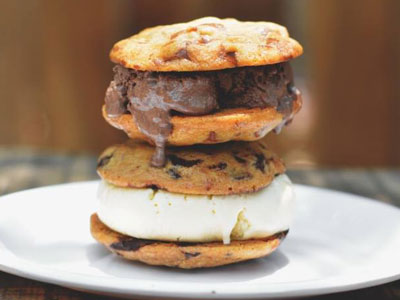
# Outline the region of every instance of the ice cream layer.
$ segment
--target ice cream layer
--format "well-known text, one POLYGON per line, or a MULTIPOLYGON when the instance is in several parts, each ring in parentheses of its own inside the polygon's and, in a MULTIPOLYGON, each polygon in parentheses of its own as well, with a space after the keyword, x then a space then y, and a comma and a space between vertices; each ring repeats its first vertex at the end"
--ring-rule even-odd
POLYGON ((97 213, 102 222, 115 231, 137 238, 169 241, 198 242, 222 241, 229 244, 231 239, 242 240, 267 237, 281 231, 289 229, 294 205, 294 193, 292 183, 286 175, 280 175, 274 179, 270 185, 257 192, 237 195, 217 196, 209 196, 176 194, 160 190, 127 188, 119 188, 104 181, 100 183, 98 194, 99 203, 97 213))

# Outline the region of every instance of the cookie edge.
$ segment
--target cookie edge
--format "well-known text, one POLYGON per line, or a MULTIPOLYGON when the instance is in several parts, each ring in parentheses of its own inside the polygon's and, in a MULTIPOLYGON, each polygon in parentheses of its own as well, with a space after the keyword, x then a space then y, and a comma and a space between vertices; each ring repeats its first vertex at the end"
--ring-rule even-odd
POLYGON ((287 235, 288 231, 278 233, 272 236, 263 239, 239 240, 233 241, 229 244, 225 245, 221 242, 195 243, 166 242, 135 239, 143 244, 136 250, 124 250, 122 246, 122 241, 132 240, 133 238, 119 233, 107 227, 99 218, 95 212, 90 218, 90 230, 94 239, 113 253, 127 260, 139 261, 145 264, 180 268, 184 269, 203 268, 215 267, 263 257, 265 257, 275 251, 287 235))

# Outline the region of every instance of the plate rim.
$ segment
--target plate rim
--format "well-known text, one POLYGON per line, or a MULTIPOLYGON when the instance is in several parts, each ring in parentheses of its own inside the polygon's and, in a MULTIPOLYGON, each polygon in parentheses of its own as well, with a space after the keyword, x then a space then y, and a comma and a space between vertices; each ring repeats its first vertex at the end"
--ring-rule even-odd
MULTIPOLYGON (((150 280, 142 280, 120 279, 120 282, 126 282, 130 281, 130 286, 119 284, 109 280, 105 284, 100 282, 97 277, 86 275, 76 274, 66 271, 63 272, 63 276, 54 276, 58 271, 49 267, 43 266, 15 257, 4 259, 0 253, 0 271, 30 279, 75 289, 91 292, 98 292, 121 296, 126 295, 135 296, 158 297, 193 298, 244 298, 253 299, 262 298, 295 297, 311 296, 342 292, 379 285, 400 279, 400 271, 388 273, 386 276, 373 276, 368 280, 354 280, 350 283, 337 286, 325 283, 320 287, 316 286, 312 287, 296 288, 296 284, 292 284, 292 288, 284 287, 284 291, 269 292, 256 290, 257 285, 253 285, 244 292, 224 290, 222 284, 214 284, 215 288, 210 284, 197 284, 197 289, 193 290, 193 283, 190 284, 190 291, 187 287, 176 289, 165 289, 166 282, 155 284, 150 280), (39 266, 39 269, 34 270, 31 266, 39 266)), ((400 213, 400 209, 394 205, 358 195, 330 189, 299 184, 295 184, 295 189, 311 190, 317 190, 323 192, 338 194, 345 197, 352 197, 356 201, 360 201, 390 209, 394 209, 400 213)), ((75 182, 51 185, 35 188, 25 190, 0 196, 0 201, 4 201, 18 194, 30 192, 37 192, 41 190, 80 185, 84 186, 97 184, 99 180, 75 182)), ((280 286, 277 282, 274 286, 280 286)), ((167 283, 170 287, 174 285, 167 283)), ((343 281, 343 274, 340 279, 343 281)), ((11 252, 7 253, 12 256, 11 252)))

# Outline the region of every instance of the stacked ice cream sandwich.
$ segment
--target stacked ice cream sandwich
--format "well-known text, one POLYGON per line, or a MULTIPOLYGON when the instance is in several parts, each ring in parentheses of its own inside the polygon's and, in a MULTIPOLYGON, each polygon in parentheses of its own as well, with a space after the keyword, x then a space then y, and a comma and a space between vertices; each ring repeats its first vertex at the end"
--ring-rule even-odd
POLYGON ((222 19, 208 17, 185 23, 150 28, 115 44, 110 55, 114 64, 114 78, 106 92, 103 117, 113 126, 126 132, 130 139, 127 143, 110 147, 100 155, 97 170, 102 179, 98 192, 99 203, 97 213, 91 216, 91 231, 94 238, 113 252, 127 259, 141 261, 148 264, 188 268, 213 267, 266 256, 277 248, 288 232, 292 216, 294 196, 292 184, 286 175, 283 162, 259 140, 272 130, 279 132, 301 108, 301 97, 293 82, 293 75, 288 61, 302 54, 302 48, 299 43, 289 37, 287 30, 279 25, 267 22, 240 22, 234 19, 222 19))

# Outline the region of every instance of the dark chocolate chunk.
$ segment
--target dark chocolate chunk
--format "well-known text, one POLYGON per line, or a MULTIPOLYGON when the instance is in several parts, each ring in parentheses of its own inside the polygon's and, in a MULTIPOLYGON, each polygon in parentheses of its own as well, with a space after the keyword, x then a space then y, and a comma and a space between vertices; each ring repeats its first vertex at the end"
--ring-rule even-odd
POLYGON ((265 156, 261 153, 255 153, 256 161, 254 164, 255 168, 259 170, 263 173, 265 173, 265 156))
POLYGON ((191 60, 187 50, 187 48, 181 48, 173 55, 168 57, 164 57, 164 61, 167 62, 172 61, 178 59, 184 59, 191 60))
POLYGON ((159 189, 159 187, 158 186, 153 184, 154 185, 150 185, 146 187, 149 188, 153 190, 154 191, 158 191, 159 189))
POLYGON ((199 159, 193 160, 187 160, 179 157, 173 154, 170 154, 166 156, 171 162, 174 166, 192 167, 193 166, 198 164, 202 162, 204 160, 199 159))
POLYGON ((249 173, 242 173, 244 174, 235 175, 233 178, 236 180, 242 180, 251 179, 252 177, 253 176, 249 173))
POLYGON ((211 164, 208 168, 213 170, 214 169, 220 171, 218 170, 222 170, 226 169, 227 165, 226 163, 222 162, 220 162, 220 163, 212 165, 211 164))
POLYGON ((109 162, 113 155, 114 154, 111 154, 100 158, 97 165, 97 168, 100 168, 104 166, 109 162))
POLYGON ((236 154, 233 154, 234 159, 238 162, 243 164, 247 162, 246 160, 240 157, 236 154))
POLYGON ((186 247, 195 246, 199 244, 200 243, 190 242, 175 242, 176 245, 180 247, 186 247))
POLYGON ((183 252, 185 256, 185 258, 190 259, 190 258, 199 256, 201 253, 199 252, 189 253, 191 252, 183 252))
POLYGON ((131 238, 127 238, 129 239, 124 239, 118 242, 113 243, 109 246, 115 250, 130 251, 136 251, 145 246, 148 245, 156 243, 156 241, 150 240, 131 238))
POLYGON ((178 179, 182 177, 179 173, 178 171, 173 168, 169 168, 171 169, 167 169, 169 170, 167 171, 170 176, 175 179, 178 179))

